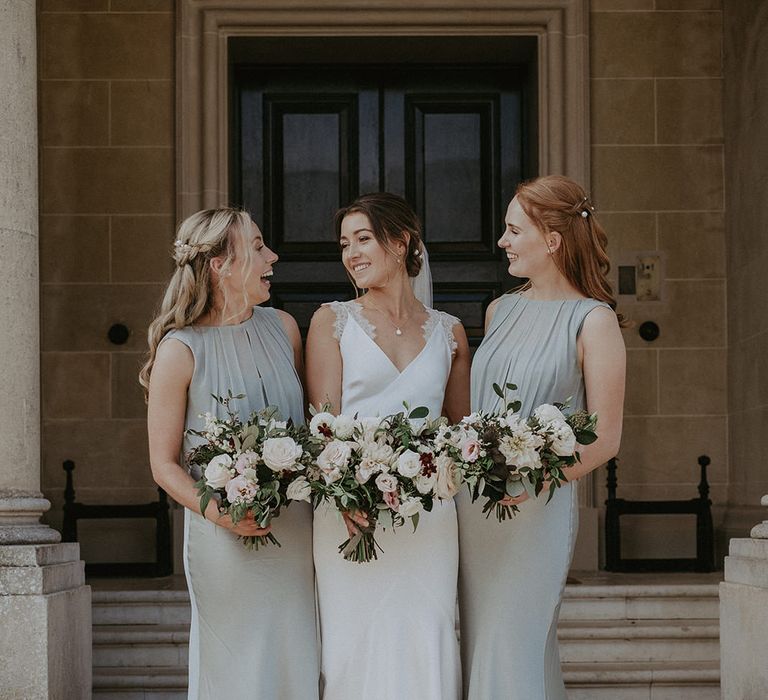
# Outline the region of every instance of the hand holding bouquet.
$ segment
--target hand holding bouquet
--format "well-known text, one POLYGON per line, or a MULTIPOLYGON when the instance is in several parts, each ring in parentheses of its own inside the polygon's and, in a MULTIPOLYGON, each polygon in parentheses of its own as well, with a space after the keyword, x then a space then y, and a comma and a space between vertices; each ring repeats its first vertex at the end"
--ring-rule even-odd
POLYGON ((368 526, 357 525, 357 532, 339 545, 339 550, 346 560, 366 563, 377 558, 377 548, 381 549, 374 537, 377 526, 399 528, 409 518, 416 529, 421 511, 431 511, 434 498, 452 498, 458 490, 460 479, 458 468, 452 460, 435 458, 433 444, 434 437, 445 424, 445 420, 416 422, 427 417, 427 409, 422 407, 409 411, 406 404, 406 411, 381 418, 355 417, 329 414, 327 406, 313 416, 309 428, 315 446, 317 478, 312 484, 316 506, 324 500, 332 502, 341 512, 362 511, 367 518, 368 526))
MULTIPOLYGON (((470 490, 473 502, 481 496, 487 498, 482 508, 487 517, 494 511, 499 522, 509 518, 519 510, 517 506, 501 503, 505 497, 516 497, 526 492, 531 496, 538 496, 545 484, 549 484, 548 502, 557 488, 567 479, 563 470, 579 461, 578 445, 589 445, 597 439, 596 432, 597 416, 581 409, 566 416, 562 411, 568 404, 543 404, 536 408, 530 417, 524 418, 519 413, 521 405, 519 401, 506 402, 506 391, 494 383, 493 389, 504 401, 504 410, 499 414, 474 413, 464 418, 458 425, 449 427, 441 438, 442 446, 459 464, 470 490)), ((506 384, 505 389, 516 390, 515 384, 506 384)))
MULTIPOLYGON (((196 483, 200 500, 200 508, 203 515, 212 499, 216 501, 220 513, 227 513, 235 525, 250 513, 260 527, 267 527, 283 506, 294 500, 310 501, 310 484, 305 475, 310 456, 297 439, 302 433, 281 420, 275 408, 271 407, 252 413, 244 423, 230 407, 232 400, 243 399, 242 395, 233 396, 230 391, 227 397, 214 397, 226 410, 227 418, 219 419, 209 413, 201 416, 206 421, 203 431, 188 430, 206 441, 192 449, 186 459, 188 466, 199 465, 202 469, 202 476, 196 483)), ((258 549, 260 545, 269 544, 281 545, 271 532, 264 535, 241 538, 249 549, 258 549)))

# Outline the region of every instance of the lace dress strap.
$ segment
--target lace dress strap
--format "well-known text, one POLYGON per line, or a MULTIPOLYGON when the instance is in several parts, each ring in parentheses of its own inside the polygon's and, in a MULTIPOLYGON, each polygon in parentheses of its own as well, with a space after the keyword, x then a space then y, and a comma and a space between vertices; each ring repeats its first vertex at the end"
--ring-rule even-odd
POLYGON ((361 305, 356 301, 352 300, 347 302, 335 301, 324 304, 324 306, 328 306, 335 313, 334 330, 334 338, 340 341, 349 316, 352 316, 357 323, 371 339, 375 339, 376 334, 374 326, 364 317, 361 305))
POLYGON ((457 351, 457 343, 454 337, 453 330, 454 325, 461 322, 458 318, 447 313, 430 308, 427 308, 428 317, 422 328, 425 341, 428 341, 436 326, 441 325, 443 329, 450 348, 452 356, 457 351))

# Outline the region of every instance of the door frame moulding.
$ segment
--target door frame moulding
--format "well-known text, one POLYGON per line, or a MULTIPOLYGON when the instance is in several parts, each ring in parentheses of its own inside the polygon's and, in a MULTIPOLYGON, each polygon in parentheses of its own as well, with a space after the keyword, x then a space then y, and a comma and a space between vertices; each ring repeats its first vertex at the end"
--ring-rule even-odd
POLYGON ((412 0, 286 0, 178 0, 177 7, 176 69, 177 175, 177 217, 182 218, 202 208, 229 204, 228 165, 229 136, 227 43, 230 36, 254 37, 439 36, 538 36, 538 157, 540 174, 563 173, 589 186, 589 0, 420 0, 415 7, 412 0))

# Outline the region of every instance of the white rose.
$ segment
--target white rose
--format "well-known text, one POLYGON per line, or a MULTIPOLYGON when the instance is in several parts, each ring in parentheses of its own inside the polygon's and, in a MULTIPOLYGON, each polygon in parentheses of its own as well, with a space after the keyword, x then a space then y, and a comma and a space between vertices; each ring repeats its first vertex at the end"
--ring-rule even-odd
POLYGON ((286 491, 286 495, 289 500, 310 502, 311 487, 306 478, 302 475, 293 480, 288 486, 286 491))
POLYGON ((543 425, 547 425, 558 420, 564 422, 565 418, 561 411, 555 406, 548 404, 543 404, 536 408, 533 413, 534 417, 543 425))
POLYGON ((344 415, 338 415, 335 419, 333 429, 336 437, 342 440, 347 440, 353 437, 354 429, 359 426, 358 422, 350 416, 344 415))
POLYGON ((422 465, 421 464, 419 454, 411 450, 406 450, 397 458, 397 471, 403 476, 407 478, 412 478, 418 474, 421 470, 422 465))
POLYGON ((358 467, 355 476, 357 481, 361 484, 365 484, 373 475, 382 471, 382 464, 376 460, 366 457, 364 457, 358 467))
POLYGON ((351 456, 352 449, 348 443, 337 440, 331 440, 325 447, 321 453, 317 456, 317 464, 321 471, 327 483, 331 483, 338 480, 341 476, 341 472, 346 469, 351 456))
POLYGON ((394 475, 386 473, 381 473, 376 477, 375 483, 379 490, 384 493, 397 491, 398 484, 397 479, 394 475))
POLYGON ((559 456, 572 456, 576 449, 576 438, 574 433, 570 426, 564 421, 555 421, 549 426, 552 433, 552 450, 559 456))
POLYGON ((224 488, 228 482, 232 479, 232 459, 229 455, 223 454, 215 457, 209 462, 205 469, 206 486, 216 489, 224 488))
POLYGON ((262 451, 262 459, 267 466, 274 471, 295 470, 297 461, 301 458, 303 450, 291 437, 280 437, 278 438, 268 438, 264 443, 262 451))
POLYGON ((401 501, 398 511, 404 518, 412 516, 422 511, 423 505, 420 499, 416 497, 407 497, 401 501))
POLYGON ((393 450, 391 446, 385 443, 373 442, 368 442, 362 445, 361 453, 364 458, 368 458, 375 461, 388 464, 393 455, 393 450))
POLYGON ((419 475, 414 477, 413 481, 420 494, 427 494, 431 492, 436 481, 437 477, 435 472, 429 476, 419 475))
POLYGON ((461 472, 452 458, 447 455, 439 455, 435 461, 437 466, 436 483, 434 490, 437 497, 441 499, 448 500, 454 497, 458 492, 462 479, 461 472))
POLYGON ((309 426, 311 434, 318 437, 331 438, 335 421, 335 417, 333 414, 326 412, 321 412, 312 417, 309 426))
POLYGON ((520 437, 516 437, 504 436, 501 440, 499 446, 499 450, 504 456, 508 465, 515 466, 519 469, 524 467, 537 468, 541 466, 540 456, 533 442, 520 437))
POLYGON ((379 428, 381 424, 381 419, 373 417, 364 417, 359 419, 359 421, 363 435, 363 440, 366 442, 373 442, 376 438, 376 432, 379 428))

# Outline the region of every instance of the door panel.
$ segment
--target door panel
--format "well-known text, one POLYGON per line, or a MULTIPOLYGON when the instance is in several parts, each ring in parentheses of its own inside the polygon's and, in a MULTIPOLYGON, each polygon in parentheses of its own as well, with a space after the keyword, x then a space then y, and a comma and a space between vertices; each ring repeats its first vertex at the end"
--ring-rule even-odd
POLYGON ((281 258, 273 284, 273 304, 294 313, 304 331, 315 307, 325 301, 352 297, 355 293, 341 265, 332 227, 333 212, 363 192, 386 190, 405 196, 422 220, 433 273, 436 306, 462 318, 474 345, 482 338, 483 315, 488 303, 512 283, 495 242, 501 230, 503 209, 525 171, 523 126, 525 73, 508 66, 370 66, 366 67, 338 66, 279 66, 237 67, 233 72, 233 149, 232 200, 250 210, 281 258))

